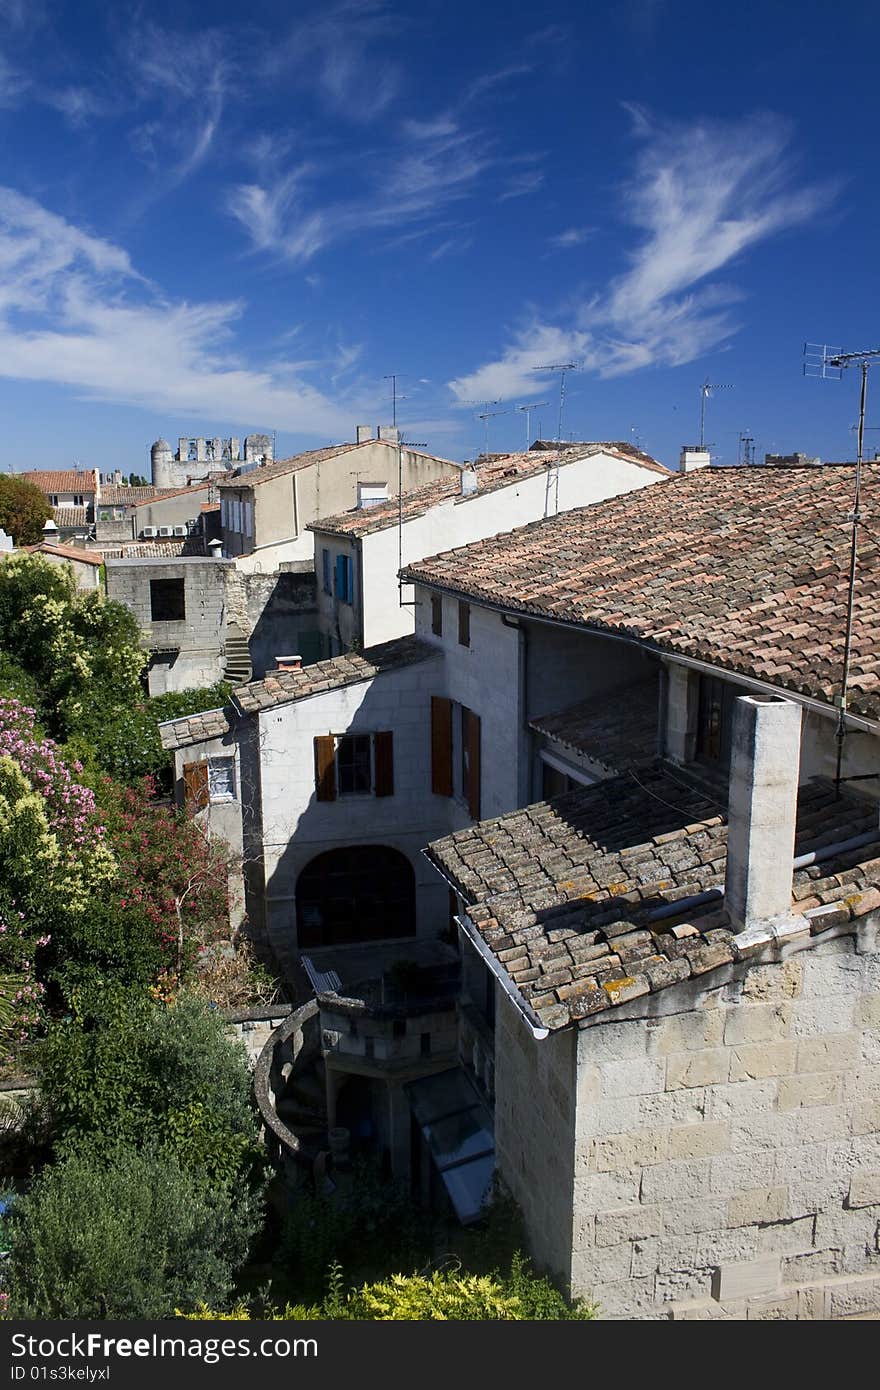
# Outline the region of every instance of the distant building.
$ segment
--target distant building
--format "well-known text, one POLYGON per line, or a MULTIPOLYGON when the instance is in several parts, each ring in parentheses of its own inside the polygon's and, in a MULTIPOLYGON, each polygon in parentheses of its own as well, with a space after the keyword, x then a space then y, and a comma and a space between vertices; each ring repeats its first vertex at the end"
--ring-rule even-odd
POLYGON ((805 466, 820 466, 822 461, 819 457, 808 456, 801 452, 796 452, 789 455, 765 454, 764 463, 768 466, 800 467, 805 466))
POLYGON ((272 438, 265 434, 254 434, 244 438, 242 450, 240 439, 234 438, 179 437, 177 452, 173 452, 170 444, 161 437, 151 446, 151 481, 155 487, 170 488, 185 486, 192 479, 204 479, 208 474, 230 472, 239 463, 264 463, 273 461, 274 453, 272 438))

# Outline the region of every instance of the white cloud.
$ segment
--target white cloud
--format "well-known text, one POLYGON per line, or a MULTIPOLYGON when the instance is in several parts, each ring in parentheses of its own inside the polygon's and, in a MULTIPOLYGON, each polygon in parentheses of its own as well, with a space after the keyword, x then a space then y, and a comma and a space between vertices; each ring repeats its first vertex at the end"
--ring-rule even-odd
POLYGON ((583 244, 596 231, 596 227, 585 226, 571 228, 548 238, 548 244, 555 249, 568 249, 583 244))
POLYGON ((312 89, 330 110, 351 120, 361 122, 372 120, 384 111, 399 90, 401 74, 398 64, 376 47, 397 33, 403 22, 380 0, 343 0, 339 4, 297 19, 290 27, 284 42, 274 43, 259 65, 270 81, 292 76, 301 84, 312 89))
MULTIPOLYGON (((276 427, 326 437, 346 437, 355 413, 367 407, 353 399, 341 408, 303 378, 304 364, 276 359, 264 365, 250 365, 236 352, 234 330, 246 311, 241 301, 170 302, 136 273, 125 250, 79 229, 14 190, 0 189, 0 374, 6 378, 58 383, 90 399, 129 403, 172 413, 198 413, 244 424, 269 421, 276 427)), ((354 349, 339 349, 335 365, 352 362, 354 349)))
POLYGON ((520 172, 514 175, 499 196, 499 201, 505 201, 509 199, 530 195, 538 191, 544 181, 544 175, 542 171, 534 169, 520 172))
MULTIPOLYGON (((658 126, 640 108, 629 108, 641 146, 632 176, 621 191, 625 220, 636 229, 638 240, 625 269, 612 279, 604 292, 570 307, 567 326, 550 325, 534 314, 498 359, 449 384, 456 397, 527 393, 528 369, 545 353, 544 342, 557 342, 559 359, 575 358, 600 375, 613 376, 656 365, 679 365, 694 359, 730 338, 740 327, 729 308, 741 295, 737 288, 709 279, 759 243, 785 230, 806 223, 833 198, 831 186, 796 187, 789 153, 790 127, 779 117, 767 114, 729 123, 704 121, 687 126, 658 126)), ((541 389, 532 378, 529 394, 541 389)))

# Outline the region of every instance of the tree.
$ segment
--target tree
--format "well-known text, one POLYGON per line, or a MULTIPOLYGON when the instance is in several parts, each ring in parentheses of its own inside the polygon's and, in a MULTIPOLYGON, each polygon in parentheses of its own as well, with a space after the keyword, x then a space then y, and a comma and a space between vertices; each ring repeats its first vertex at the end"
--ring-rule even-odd
POLYGON ((56 1126, 61 1153, 75 1152, 89 1142, 96 1152, 119 1141, 144 1150, 151 1146, 175 1158, 183 1167, 206 1174, 217 1185, 254 1177, 258 1163, 256 1119, 244 1049, 229 1039, 222 1018, 205 1003, 182 995, 171 1007, 152 1001, 139 992, 106 985, 83 991, 74 1001, 74 1018, 54 1023, 36 1058, 40 1092, 56 1126))
POLYGON ((244 1262, 260 1219, 259 1202, 253 1194, 213 1185, 202 1173, 184 1170, 172 1156, 116 1143, 103 1148, 88 1144, 59 1164, 46 1167, 36 1179, 29 1194, 15 1203, 6 1278, 11 1313, 18 1318, 69 1318, 159 1319, 171 1316, 176 1308, 191 1310, 202 1300, 221 1303, 229 1296, 235 1270, 244 1262))
POLYGON ((52 515, 53 510, 45 494, 36 486, 24 477, 3 473, 0 477, 0 525, 18 546, 22 546, 39 543, 43 538, 43 525, 52 515))
POLYGON ((69 567, 54 564, 37 554, 16 554, 0 565, 0 645, 40 684, 49 732, 63 739, 94 717, 96 711, 138 703, 141 698, 140 674, 147 660, 134 615, 124 606, 96 592, 83 593, 77 589, 69 567))

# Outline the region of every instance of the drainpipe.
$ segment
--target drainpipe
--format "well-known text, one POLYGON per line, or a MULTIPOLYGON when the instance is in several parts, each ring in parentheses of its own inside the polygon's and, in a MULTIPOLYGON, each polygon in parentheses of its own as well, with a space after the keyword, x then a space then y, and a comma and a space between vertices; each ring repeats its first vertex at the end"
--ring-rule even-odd
POLYGON ((503 990, 526 1024, 534 1038, 540 1041, 546 1039, 549 1034, 549 1029, 542 1025, 537 1015, 527 1003, 506 971, 485 943, 476 926, 465 912, 454 917, 455 922, 463 931, 500 984, 503 990))

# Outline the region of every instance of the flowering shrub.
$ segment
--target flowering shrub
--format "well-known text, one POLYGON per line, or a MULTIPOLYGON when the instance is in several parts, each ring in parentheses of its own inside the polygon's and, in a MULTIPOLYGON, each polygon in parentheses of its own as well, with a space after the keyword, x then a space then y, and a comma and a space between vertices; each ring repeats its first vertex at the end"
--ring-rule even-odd
POLYGON ((17 1050, 40 1030, 46 1021, 45 986, 36 976, 35 952, 49 944, 48 934, 36 937, 26 924, 25 916, 14 908, 7 914, 0 913, 0 1068, 9 1065, 17 1050))

